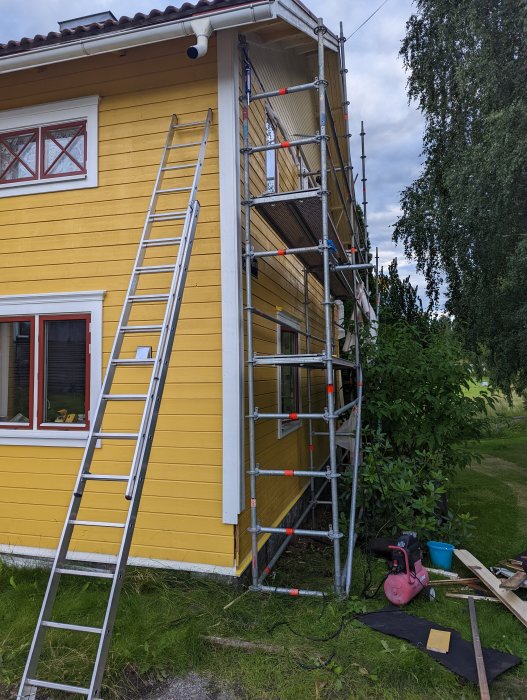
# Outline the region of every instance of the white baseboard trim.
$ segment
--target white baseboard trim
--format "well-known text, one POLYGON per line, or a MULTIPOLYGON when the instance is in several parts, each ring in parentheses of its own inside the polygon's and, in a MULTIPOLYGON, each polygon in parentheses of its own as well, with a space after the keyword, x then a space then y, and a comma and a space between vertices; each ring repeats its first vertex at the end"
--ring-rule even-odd
MULTIPOLYGON (((191 572, 224 576, 236 576, 236 567, 227 567, 204 564, 199 564, 170 560, 155 559, 140 557, 129 557, 128 565, 143 567, 191 572)), ((55 556, 55 550, 42 548, 35 548, 22 546, 0 545, 0 560, 11 565, 21 567, 41 567, 55 556)), ((115 563, 116 557, 112 555, 108 555, 80 552, 71 552, 68 557, 71 560, 86 562, 90 563, 109 564, 115 563)))

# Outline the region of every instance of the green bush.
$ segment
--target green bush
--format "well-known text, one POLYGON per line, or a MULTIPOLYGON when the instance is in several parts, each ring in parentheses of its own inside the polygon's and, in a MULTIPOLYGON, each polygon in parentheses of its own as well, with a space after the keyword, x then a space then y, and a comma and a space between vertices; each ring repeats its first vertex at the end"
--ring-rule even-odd
POLYGON ((360 505, 364 507, 364 530, 366 535, 393 534, 405 529, 416 530, 421 538, 444 537, 456 541, 466 536, 471 520, 470 515, 448 511, 446 498, 452 476, 478 456, 471 445, 484 434, 485 426, 482 417, 491 398, 483 396, 470 397, 465 394, 471 378, 470 365, 446 320, 426 319, 424 313, 419 323, 397 322, 381 326, 377 343, 367 339, 364 348, 364 367, 365 381, 363 462, 359 492, 360 505))

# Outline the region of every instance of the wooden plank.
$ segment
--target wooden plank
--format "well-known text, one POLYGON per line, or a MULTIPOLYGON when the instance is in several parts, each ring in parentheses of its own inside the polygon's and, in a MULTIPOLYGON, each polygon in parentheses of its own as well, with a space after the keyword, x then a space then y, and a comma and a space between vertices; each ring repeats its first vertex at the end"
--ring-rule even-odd
POLYGON ((495 576, 474 557, 471 553, 466 550, 456 550, 454 552, 457 558, 485 584, 489 589, 518 619, 523 625, 527 626, 527 602, 522 601, 515 593, 500 588, 500 580, 495 576))
POLYGON ((468 602, 474 650, 476 662, 481 700, 490 700, 490 695, 480 639, 475 606, 474 605, 474 597, 469 597, 468 602))
POLYGON ((497 598, 489 596, 473 596, 466 594, 446 593, 445 596, 446 598, 467 600, 471 598, 478 601, 495 602, 495 603, 500 602, 497 598))
POLYGON ((443 576, 449 579, 457 579, 460 577, 457 573, 444 570, 427 567, 427 572, 432 573, 443 576))
POLYGON ((501 582, 500 588, 513 591, 516 590, 524 584, 527 580, 527 574, 523 570, 517 572, 511 577, 501 582))

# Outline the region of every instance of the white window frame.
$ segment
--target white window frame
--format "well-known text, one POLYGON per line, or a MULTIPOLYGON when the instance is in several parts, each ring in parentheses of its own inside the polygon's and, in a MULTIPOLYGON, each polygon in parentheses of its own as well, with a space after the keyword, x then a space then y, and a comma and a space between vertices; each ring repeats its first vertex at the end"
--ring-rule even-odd
MULTIPOLYGON (((81 314, 89 314, 91 326, 90 351, 90 405, 87 418, 91 421, 100 393, 102 381, 102 331, 104 291, 86 291, 58 293, 0 296, 0 317, 81 314)), ((41 430, 37 428, 24 430, 0 427, 0 445, 62 446, 73 447, 85 447, 89 431, 70 429, 51 429, 41 430)), ((36 411, 38 399, 38 381, 35 375, 33 388, 34 394, 34 407, 36 411)), ((34 357, 38 359, 38 333, 35 333, 34 357)))
POLYGON ((97 187, 98 183, 98 108, 100 100, 100 96, 95 95, 75 99, 60 101, 27 107, 0 111, 0 132, 9 132, 29 128, 33 128, 56 124, 62 126, 70 122, 75 122, 86 120, 87 139, 86 144, 86 173, 66 175, 62 177, 0 184, 0 197, 7 197, 97 187))
MULTIPOLYGON (((302 420, 296 420, 278 419, 278 440, 298 430, 302 425, 302 420)), ((301 331, 301 323, 299 319, 283 311, 279 311, 276 315, 277 320, 286 324, 294 331, 301 331)), ((281 368, 277 367, 277 412, 281 413, 282 407, 282 393, 281 368)), ((298 411, 300 414, 302 407, 302 385, 300 368, 297 368, 298 384, 298 411)), ((282 354, 281 345, 281 335, 282 325, 277 323, 277 354, 282 354)), ((300 353, 300 332, 298 339, 298 350, 300 353)))

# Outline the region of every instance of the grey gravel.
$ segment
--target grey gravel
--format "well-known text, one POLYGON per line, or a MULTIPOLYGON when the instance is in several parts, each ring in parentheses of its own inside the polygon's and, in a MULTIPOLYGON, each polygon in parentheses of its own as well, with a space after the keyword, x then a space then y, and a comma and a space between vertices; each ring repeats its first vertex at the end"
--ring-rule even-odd
POLYGON ((155 690, 148 693, 143 700, 245 700, 245 695, 238 692, 233 688, 226 685, 208 676, 195 673, 190 673, 184 677, 173 679, 159 685, 155 690))

